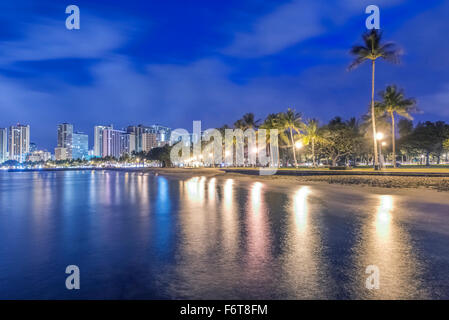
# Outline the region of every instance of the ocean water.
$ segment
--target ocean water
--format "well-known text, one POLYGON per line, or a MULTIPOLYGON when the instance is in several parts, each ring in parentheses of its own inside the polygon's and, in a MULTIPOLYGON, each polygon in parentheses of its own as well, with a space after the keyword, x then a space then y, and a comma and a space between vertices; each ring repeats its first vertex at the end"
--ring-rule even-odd
POLYGON ((352 193, 333 188, 294 184, 282 188, 274 187, 263 181, 241 181, 224 176, 181 178, 158 176, 136 172, 102 171, 68 171, 64 172, 0 172, 0 299, 418 299, 449 299, 449 206, 391 194, 374 194, 368 191, 352 193), (77 265, 80 271, 80 290, 68 290, 65 285, 67 265, 77 265), (378 288, 366 288, 367 278, 369 283, 378 284, 378 288))

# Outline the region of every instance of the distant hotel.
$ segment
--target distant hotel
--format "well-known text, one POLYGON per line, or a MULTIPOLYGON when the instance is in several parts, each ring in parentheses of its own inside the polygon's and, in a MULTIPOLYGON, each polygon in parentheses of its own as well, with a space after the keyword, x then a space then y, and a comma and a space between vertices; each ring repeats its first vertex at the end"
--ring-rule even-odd
POLYGON ((72 124, 64 123, 58 125, 57 130, 57 146, 55 149, 55 160, 67 160, 76 159, 87 160, 89 156, 88 153, 88 135, 78 132, 74 132, 72 124))
POLYGON ((29 151, 30 141, 30 125, 23 125, 17 124, 19 125, 9 127, 9 160, 14 160, 20 162, 24 162, 29 151))

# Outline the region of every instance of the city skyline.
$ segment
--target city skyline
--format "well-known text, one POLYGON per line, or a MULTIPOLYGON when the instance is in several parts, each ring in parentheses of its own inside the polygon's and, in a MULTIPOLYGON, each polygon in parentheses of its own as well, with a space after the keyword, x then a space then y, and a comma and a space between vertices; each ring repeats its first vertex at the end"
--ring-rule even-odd
MULTIPOLYGON (((368 109, 370 88, 365 76, 368 66, 351 73, 345 71, 351 60, 347 50, 359 37, 365 28, 365 8, 369 1, 351 2, 331 5, 323 1, 281 1, 274 3, 239 2, 231 1, 223 5, 206 1, 195 9, 180 0, 169 5, 155 2, 142 3, 111 1, 107 3, 78 1, 81 12, 81 29, 68 31, 65 27, 65 5, 41 1, 39 6, 27 6, 28 1, 23 1, 23 9, 13 13, 7 4, 0 5, 3 21, 3 38, 8 45, 0 55, 0 86, 6 91, 0 102, 0 128, 18 122, 31 124, 35 142, 48 149, 53 148, 54 134, 48 127, 65 122, 76 123, 80 131, 90 133, 93 126, 114 123, 117 128, 124 128, 130 123, 163 123, 173 128, 188 128, 193 120, 201 120, 205 127, 220 127, 225 124, 232 124, 240 115, 242 109, 255 113, 257 118, 263 118, 270 112, 278 112, 290 107, 302 112, 308 117, 327 122, 330 115, 361 117, 368 109), (40 44, 46 42, 45 51, 40 44)), ((377 1, 381 11, 381 26, 386 41, 393 40, 403 49, 402 65, 390 67, 380 63, 376 73, 376 93, 393 82, 404 88, 415 98, 422 113, 415 115, 415 121, 440 120, 449 121, 447 101, 449 77, 445 71, 449 47, 444 43, 437 48, 433 37, 443 37, 448 23, 449 4, 440 0, 422 1, 377 1)))
POLYGON ((31 126, 28 124, 21 124, 11 125, 5 128, 0 128, 0 164, 8 160, 14 160, 20 162, 28 161, 27 158, 31 157, 33 162, 37 161, 41 155, 47 160, 51 159, 47 154, 53 155, 54 160, 64 160, 77 159, 84 160, 94 157, 106 157, 110 156, 118 158, 125 154, 130 154, 134 152, 148 152, 155 147, 160 147, 169 143, 171 128, 159 124, 145 125, 141 124, 137 125, 129 125, 125 128, 117 129, 112 125, 106 126, 98 125, 94 126, 92 135, 76 130, 74 124, 65 122, 57 124, 56 128, 55 143, 54 147, 46 148, 31 139, 31 126))

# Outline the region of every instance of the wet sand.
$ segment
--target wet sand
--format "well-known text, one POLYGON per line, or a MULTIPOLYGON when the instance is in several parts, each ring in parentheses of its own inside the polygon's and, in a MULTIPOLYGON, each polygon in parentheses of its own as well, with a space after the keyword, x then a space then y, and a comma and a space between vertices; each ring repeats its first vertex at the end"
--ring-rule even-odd
MULTIPOLYGON (((407 194, 410 194, 417 190, 419 194, 426 190, 442 191, 446 192, 449 191, 449 177, 410 177, 406 176, 402 177, 394 176, 356 176, 352 175, 326 176, 303 176, 271 175, 265 176, 226 172, 216 168, 194 168, 190 169, 178 168, 144 168, 141 172, 171 176, 188 177, 201 175, 202 176, 223 176, 241 179, 245 179, 249 181, 259 180, 270 181, 281 186, 285 184, 289 185, 292 183, 305 184, 332 185, 332 188, 338 187, 339 188, 346 186, 352 190, 369 187, 381 189, 394 189, 404 189, 407 194)), ((445 192, 443 198, 448 198, 445 192)))
POLYGON ((367 197, 375 199, 379 196, 385 195, 392 196, 417 209, 413 212, 404 213, 404 218, 414 225, 425 231, 449 236, 448 220, 449 216, 449 201, 448 192, 449 178, 398 177, 368 176, 359 177, 349 176, 267 176, 249 175, 237 173, 226 173, 219 169, 208 168, 194 169, 168 169, 146 170, 152 173, 175 178, 186 179, 194 177, 214 177, 220 180, 232 179, 235 183, 249 185, 258 182, 263 183, 264 189, 276 192, 287 193, 307 185, 313 189, 317 198, 325 198, 327 203, 336 207, 346 207, 350 209, 358 206, 361 201, 367 197))

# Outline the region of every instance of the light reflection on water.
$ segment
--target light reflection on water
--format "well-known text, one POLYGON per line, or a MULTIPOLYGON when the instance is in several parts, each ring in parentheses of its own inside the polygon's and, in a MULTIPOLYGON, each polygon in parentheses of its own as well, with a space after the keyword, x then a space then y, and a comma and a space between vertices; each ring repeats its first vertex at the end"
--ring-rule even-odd
POLYGON ((326 278, 324 270, 326 266, 325 262, 321 260, 322 254, 322 246, 319 231, 314 224, 318 219, 313 216, 315 212, 310 209, 310 199, 312 192, 309 187, 304 186, 298 188, 293 194, 287 209, 290 217, 287 231, 288 235, 286 245, 286 249, 283 255, 282 263, 283 271, 285 274, 285 286, 290 291, 291 295, 300 298, 322 298, 326 297, 327 284, 323 281, 326 278))
POLYGON ((366 298, 395 299, 426 298, 428 294, 422 283, 422 266, 414 251, 408 231, 395 215, 400 207, 399 200, 390 195, 381 195, 377 197, 378 205, 373 212, 372 216, 367 218, 367 222, 362 229, 360 244, 356 251, 358 260, 361 268, 365 268, 369 265, 374 265, 378 267, 380 272, 380 289, 371 291, 361 290, 360 294, 366 298))
POLYGON ((259 181, 246 183, 224 177, 197 177, 182 179, 128 172, 69 171, 71 172, 0 173, 0 242, 9 245, 0 247, 0 298, 234 298, 377 298, 449 298, 448 260, 447 235, 424 232, 407 220, 407 216, 420 213, 400 197, 391 195, 346 195, 344 199, 311 186, 293 185, 286 189, 273 188, 267 183, 259 181), (60 282, 67 264, 78 264, 83 272, 83 291, 76 296, 64 290, 60 282), (380 270, 380 289, 371 291, 365 289, 365 267, 376 264, 380 270))

